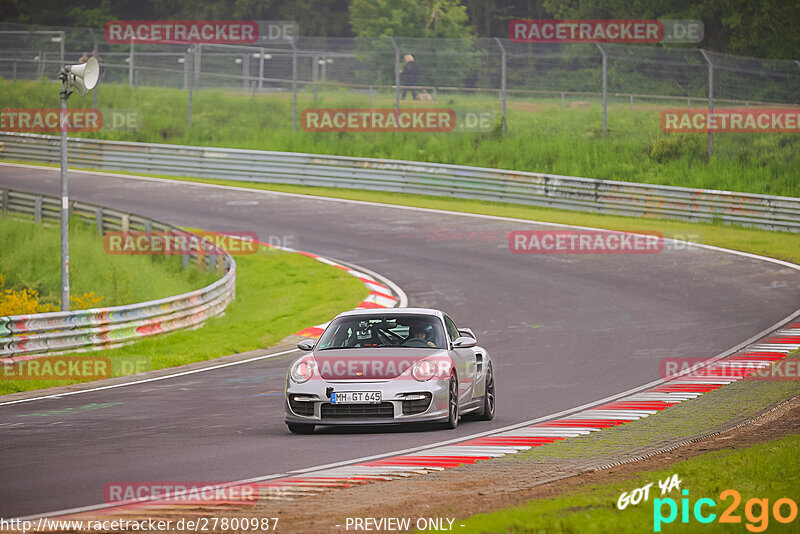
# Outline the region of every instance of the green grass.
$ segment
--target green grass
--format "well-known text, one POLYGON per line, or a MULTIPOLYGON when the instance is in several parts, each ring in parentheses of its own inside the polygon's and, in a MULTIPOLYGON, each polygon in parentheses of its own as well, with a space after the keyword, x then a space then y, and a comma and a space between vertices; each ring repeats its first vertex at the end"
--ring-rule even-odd
MULTIPOLYGON (((291 130, 291 94, 275 93, 254 96, 235 90, 201 90, 194 97, 193 126, 186 126, 187 92, 181 90, 108 84, 99 88, 98 108, 136 109, 143 113, 144 125, 140 132, 100 132, 75 135, 109 139, 346 155, 460 164, 639 182, 794 196, 799 196, 800 136, 789 134, 716 134, 716 154, 706 163, 707 137, 703 134, 663 134, 659 127, 660 105, 638 102, 631 111, 624 103, 610 101, 608 113, 608 137, 602 137, 602 111, 598 99, 585 99, 589 106, 562 108, 557 99, 533 98, 508 98, 508 134, 503 138, 498 127, 484 133, 322 133, 291 130)), ((4 108, 58 107, 58 86, 49 82, 0 81, 0 91, 4 96, 4 108)), ((333 90, 321 93, 316 103, 309 91, 300 93, 298 110, 310 107, 344 107, 393 106, 394 93, 381 93, 373 97, 333 90)), ((441 95, 436 103, 407 102, 403 105, 426 107, 481 108, 499 111, 496 97, 483 95, 441 95)), ((90 107, 90 97, 70 99, 71 107, 90 107)))
MULTIPOLYGON (((455 520, 459 533, 569 533, 654 532, 654 500, 662 497, 657 483, 677 473, 681 480, 680 489, 689 491, 689 522, 681 525, 681 493, 676 490, 664 495, 662 499, 673 498, 679 511, 673 523, 661 525, 661 532, 749 532, 747 525, 762 526, 759 506, 752 507, 752 520, 745 515, 746 503, 751 499, 768 499, 770 515, 775 501, 786 496, 798 503, 797 489, 800 485, 800 464, 797 460, 797 452, 800 448, 800 435, 793 436, 756 445, 749 448, 724 450, 708 453, 676 463, 663 470, 640 472, 615 482, 589 486, 552 498, 534 500, 524 505, 473 516, 465 521, 455 520), (720 499, 720 493, 728 488, 740 492, 741 502, 734 511, 743 521, 738 525, 719 524, 719 516, 732 502, 731 498, 720 499), (623 511, 616 508, 617 502, 623 492, 630 492, 651 482, 649 501, 627 506, 623 511), (703 507, 703 514, 714 513, 718 516, 713 523, 702 524, 694 519, 691 511, 699 498, 711 498, 717 503, 715 508, 703 507)), ((768 532, 797 532, 800 518, 784 526, 770 516, 766 524, 768 532)), ((783 505, 782 514, 789 515, 789 505, 783 505)), ((665 503, 662 514, 669 515, 669 508, 665 503)))
MULTIPOLYGON (((145 369, 161 369, 271 346, 284 337, 309 326, 326 321, 341 311, 353 308, 367 296, 368 291, 360 281, 344 272, 302 255, 263 249, 258 254, 236 257, 238 267, 236 300, 229 305, 223 316, 212 318, 200 329, 189 331, 180 331, 142 340, 129 346, 95 353, 100 356, 111 358, 112 370, 124 368, 124 364, 144 364, 145 369)), ((39 389, 72 383, 64 381, 4 380, 0 382, 0 394, 39 389)))
MULTIPOLYGON (((180 257, 157 257, 110 255, 105 252, 102 239, 98 238, 94 229, 74 219, 70 222, 70 274, 71 296, 91 292, 103 297, 96 307, 109 307, 162 298, 187 292, 206 286, 218 278, 216 274, 192 269, 182 270, 180 257)), ((60 233, 59 227, 39 225, 26 221, 0 217, 0 273, 5 279, 5 289, 21 290, 26 288, 39 292, 41 303, 60 306, 60 233)))

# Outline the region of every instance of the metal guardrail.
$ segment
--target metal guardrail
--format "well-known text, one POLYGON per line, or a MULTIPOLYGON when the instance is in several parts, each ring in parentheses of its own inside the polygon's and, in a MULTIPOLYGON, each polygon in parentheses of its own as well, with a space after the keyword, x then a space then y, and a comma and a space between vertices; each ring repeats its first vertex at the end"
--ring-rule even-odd
MULTIPOLYGON (((429 195, 523 204, 628 216, 671 218, 690 221, 718 221, 783 231, 800 232, 800 198, 643 184, 537 173, 419 162, 295 153, 200 147, 69 138, 69 160, 73 166, 110 170, 285 184, 336 187, 429 195)), ((0 132, 0 159, 58 164, 60 138, 44 135, 0 132)))
MULTIPOLYGON (((202 249, 199 238, 186 240, 191 248, 183 255, 183 268, 193 262, 202 267, 224 271, 222 277, 206 287, 184 294, 130 305, 93 309, 0 317, 0 361, 6 358, 21 359, 34 358, 45 354, 113 348, 134 340, 180 329, 197 327, 211 317, 222 313, 235 296, 236 263, 226 251, 202 249)), ((160 222, 102 207, 75 202, 70 202, 70 214, 94 224, 100 236, 109 231, 161 232, 189 237, 193 234, 160 222)), ((56 198, 0 189, 0 210, 3 216, 11 214, 32 218, 34 222, 58 221, 60 216, 60 200, 56 198)))

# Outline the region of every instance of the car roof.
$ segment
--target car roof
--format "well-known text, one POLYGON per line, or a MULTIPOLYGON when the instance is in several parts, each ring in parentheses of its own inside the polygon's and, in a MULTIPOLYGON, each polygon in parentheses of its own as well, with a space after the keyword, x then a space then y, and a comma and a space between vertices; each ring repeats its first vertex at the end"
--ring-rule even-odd
POLYGON ((357 309, 344 312, 337 315, 337 317, 362 316, 370 316, 391 314, 392 315, 432 315, 443 319, 443 313, 439 310, 428 308, 397 308, 375 309, 357 309))

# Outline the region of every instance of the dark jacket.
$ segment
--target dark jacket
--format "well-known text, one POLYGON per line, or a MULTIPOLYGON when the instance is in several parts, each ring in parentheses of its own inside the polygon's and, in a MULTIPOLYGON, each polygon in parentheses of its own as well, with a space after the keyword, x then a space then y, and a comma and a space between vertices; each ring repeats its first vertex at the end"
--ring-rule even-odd
POLYGON ((409 86, 413 86, 417 85, 419 73, 419 68, 415 62, 416 61, 409 61, 404 67, 401 73, 400 79, 401 85, 409 86))

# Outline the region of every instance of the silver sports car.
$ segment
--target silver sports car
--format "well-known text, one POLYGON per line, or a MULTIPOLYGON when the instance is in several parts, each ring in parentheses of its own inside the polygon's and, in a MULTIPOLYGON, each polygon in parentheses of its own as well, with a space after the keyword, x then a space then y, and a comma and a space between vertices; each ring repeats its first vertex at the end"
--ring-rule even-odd
POLYGON ((491 420, 495 412, 495 384, 491 358, 486 350, 478 346, 474 335, 470 329, 458 329, 452 319, 439 310, 416 308, 382 310, 366 309, 345 312, 333 319, 316 343, 310 340, 299 343, 298 348, 309 352, 293 362, 287 372, 285 394, 285 419, 290 431, 296 433, 312 433, 316 425, 391 424, 418 422, 441 422, 445 428, 456 428, 461 415, 469 415, 478 419, 491 420))

